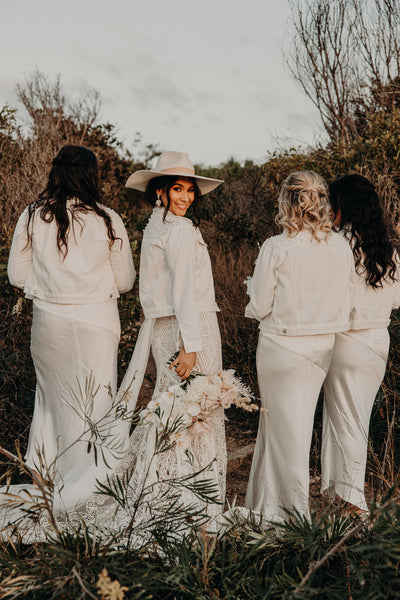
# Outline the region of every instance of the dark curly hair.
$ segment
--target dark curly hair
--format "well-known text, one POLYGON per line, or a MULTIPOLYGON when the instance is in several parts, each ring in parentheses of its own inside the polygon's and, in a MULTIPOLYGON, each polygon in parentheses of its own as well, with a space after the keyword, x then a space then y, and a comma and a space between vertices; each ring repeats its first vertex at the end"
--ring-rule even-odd
POLYGON ((151 179, 148 184, 146 189, 145 196, 146 200, 153 206, 155 206, 157 198, 156 190, 161 189, 165 191, 168 201, 167 207, 165 207, 163 219, 165 220, 169 210, 170 204, 170 199, 169 192, 176 182, 180 179, 188 179, 193 183, 195 195, 194 200, 190 207, 193 211, 194 217, 193 221, 196 227, 199 225, 200 221, 199 209, 201 192, 195 179, 190 177, 165 175, 151 179))
POLYGON ((70 223, 69 215, 83 226, 82 222, 79 218, 79 213, 87 213, 91 210, 104 219, 111 246, 116 239, 110 216, 100 205, 99 173, 97 158, 94 153, 86 147, 75 145, 65 145, 53 160, 52 167, 50 171, 46 188, 40 193, 38 199, 29 205, 27 222, 28 244, 31 243, 32 233, 30 225, 34 215, 38 210, 40 218, 49 223, 55 219, 57 226, 57 247, 65 258, 68 252, 68 234, 70 223), (67 207, 67 199, 76 199, 80 201, 67 207))
POLYGON ((340 212, 340 226, 351 245, 354 257, 356 270, 358 274, 365 276, 367 283, 374 288, 382 287, 382 280, 396 280, 397 265, 394 257, 395 249, 391 239, 392 231, 385 219, 378 195, 374 186, 368 179, 358 174, 352 174, 341 177, 329 185, 329 200, 335 216, 340 212))

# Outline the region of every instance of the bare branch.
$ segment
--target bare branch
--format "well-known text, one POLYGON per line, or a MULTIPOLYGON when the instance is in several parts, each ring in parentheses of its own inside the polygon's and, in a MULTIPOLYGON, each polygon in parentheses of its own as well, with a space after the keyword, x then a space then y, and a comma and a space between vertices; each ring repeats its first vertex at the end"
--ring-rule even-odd
POLYGON ((289 0, 292 14, 292 24, 294 33, 291 51, 286 60, 295 79, 318 109, 325 129, 332 141, 349 141, 362 133, 368 113, 383 110, 389 112, 400 102, 400 5, 397 0, 289 0))

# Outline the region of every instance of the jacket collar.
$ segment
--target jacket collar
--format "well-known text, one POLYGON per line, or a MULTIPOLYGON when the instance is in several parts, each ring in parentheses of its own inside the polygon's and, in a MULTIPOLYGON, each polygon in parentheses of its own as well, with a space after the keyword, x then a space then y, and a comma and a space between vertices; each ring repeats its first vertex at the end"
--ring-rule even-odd
MULTIPOLYGON (((188 222, 191 226, 194 223, 189 218, 181 216, 176 215, 169 211, 167 214, 165 221, 166 224, 173 223, 181 222, 183 221, 188 222)), ((164 207, 154 207, 152 214, 151 219, 157 222, 163 222, 164 212, 164 207)))

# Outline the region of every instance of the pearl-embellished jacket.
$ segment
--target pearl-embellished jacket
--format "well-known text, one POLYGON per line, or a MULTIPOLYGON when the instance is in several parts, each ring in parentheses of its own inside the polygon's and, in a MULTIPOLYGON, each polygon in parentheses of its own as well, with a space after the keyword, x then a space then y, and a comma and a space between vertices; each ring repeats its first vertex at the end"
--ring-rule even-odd
MULTIPOLYGON (((36 298, 54 303, 67 304, 90 304, 118 298, 120 292, 126 292, 132 288, 135 278, 135 270, 127 233, 120 217, 110 208, 102 206, 111 218, 116 238, 115 242, 110 246, 106 226, 103 219, 92 211, 78 213, 78 220, 72 221, 68 233, 68 254, 64 257, 57 247, 57 227, 55 221, 45 222, 36 211, 30 225, 32 236, 31 243, 27 244, 28 240, 26 227, 28 210, 24 210, 18 221, 14 234, 8 264, 8 275, 11 285, 23 289, 26 297, 32 299, 36 298)), ((67 207, 71 205, 76 200, 68 200, 67 207)))
POLYGON ((260 321, 261 332, 292 336, 331 333, 348 330, 352 300, 352 284, 354 277, 354 267, 353 256, 350 248, 341 235, 333 231, 327 240, 317 241, 308 230, 303 230, 294 237, 289 237, 286 232, 268 239, 264 242, 257 259, 253 276, 249 283, 248 293, 251 299, 245 310, 246 316, 260 321))
POLYGON ((155 208, 144 231, 141 252, 139 286, 140 300, 146 319, 175 315, 177 320, 186 352, 202 351, 202 342, 200 313, 219 311, 215 301, 214 286, 210 259, 206 245, 199 230, 195 228, 191 220, 169 212, 163 221, 164 208, 155 208))

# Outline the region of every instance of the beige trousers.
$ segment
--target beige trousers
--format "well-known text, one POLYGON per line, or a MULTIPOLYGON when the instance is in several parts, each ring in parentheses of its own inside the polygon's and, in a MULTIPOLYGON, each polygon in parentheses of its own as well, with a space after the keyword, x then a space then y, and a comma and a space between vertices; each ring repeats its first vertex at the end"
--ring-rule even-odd
POLYGON ((385 373, 389 344, 389 335, 387 329, 356 330, 337 334, 332 361, 324 386, 323 430, 321 460, 322 472, 322 492, 328 489, 333 497, 336 493, 346 501, 363 509, 367 509, 364 493, 364 485, 367 454, 369 422, 374 401, 385 373))
POLYGON ((257 354, 257 369, 262 405, 269 412, 261 412, 257 438, 246 498, 246 506, 270 520, 279 521, 287 518, 287 511, 297 511, 309 519, 309 458, 315 411, 320 391, 328 370, 334 346, 335 334, 327 334, 290 337, 260 333, 257 354))

